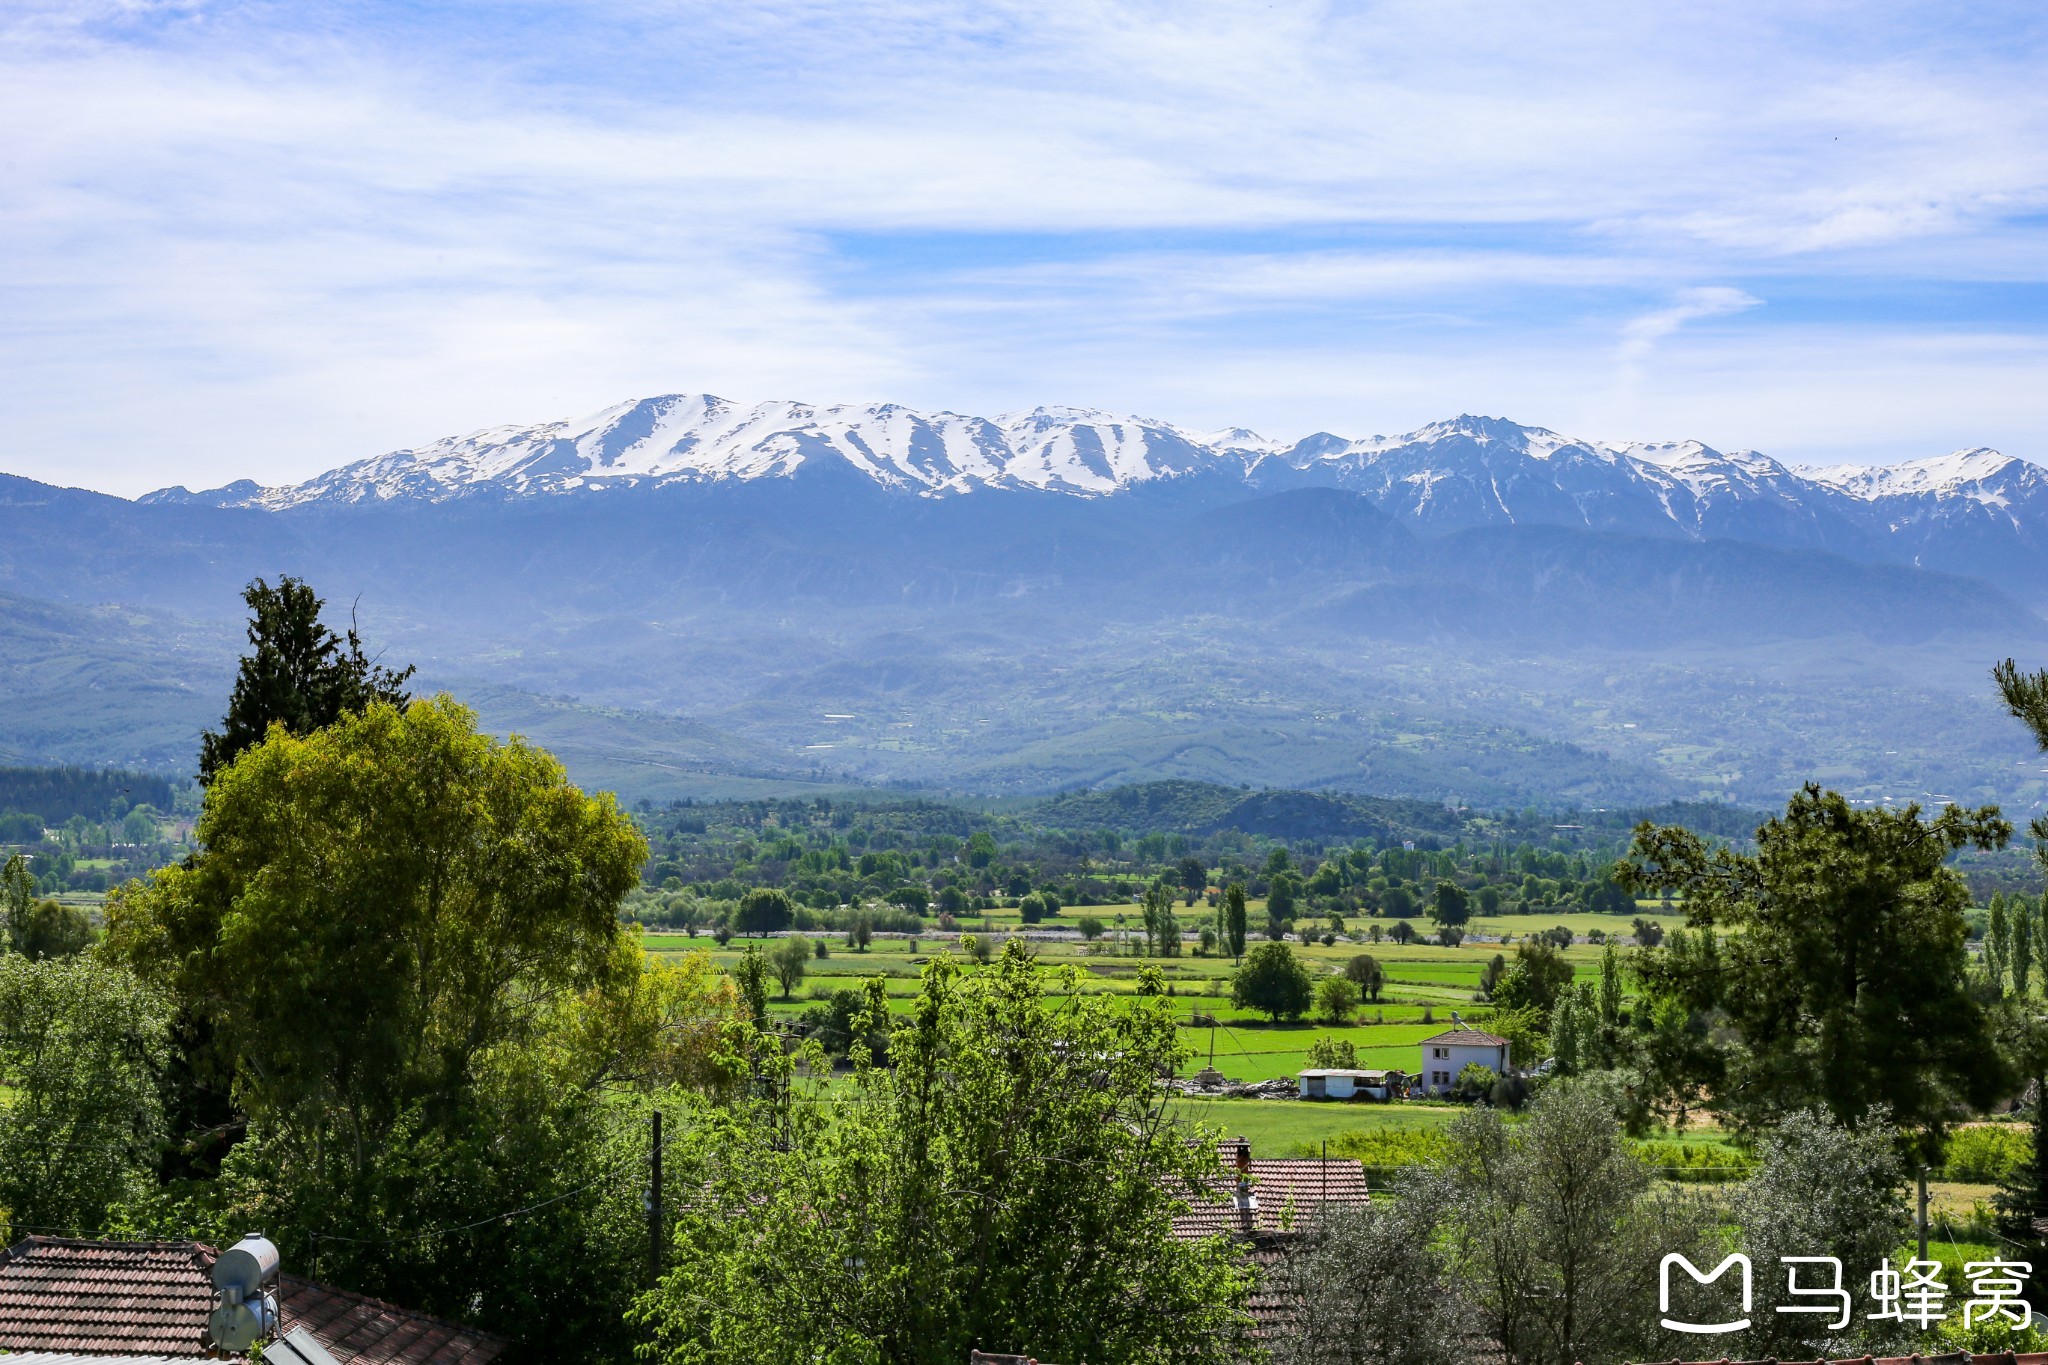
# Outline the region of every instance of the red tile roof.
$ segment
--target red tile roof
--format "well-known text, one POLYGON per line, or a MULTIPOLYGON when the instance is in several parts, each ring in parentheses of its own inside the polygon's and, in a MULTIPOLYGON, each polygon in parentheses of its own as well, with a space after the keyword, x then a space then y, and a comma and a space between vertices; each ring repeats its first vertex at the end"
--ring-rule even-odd
POLYGON ((1190 1199, 1187 1211, 1173 1219, 1174 1235, 1188 1240, 1217 1235, 1232 1236, 1243 1244, 1256 1272, 1248 1306, 1257 1336, 1267 1339, 1285 1334, 1300 1306, 1280 1288, 1277 1271, 1289 1244, 1302 1233, 1319 1204, 1369 1204, 1370 1196, 1362 1162, 1351 1159, 1250 1159, 1247 1167, 1256 1208, 1240 1210, 1234 1200, 1240 1149, 1248 1154, 1250 1145, 1233 1139, 1217 1145, 1223 1168, 1219 1181, 1220 1199, 1190 1199))
POLYGON ((0 1253, 0 1349, 198 1356, 205 1348, 204 1331, 215 1298, 208 1276, 214 1253, 195 1244, 170 1242, 111 1243, 32 1237, 0 1253))
POLYGON ((282 1332, 303 1325, 344 1365, 482 1365, 504 1352, 510 1344, 506 1339, 397 1307, 370 1297, 328 1287, 290 1275, 280 1275, 280 1303, 282 1332))
POLYGON ((1188 1210, 1174 1220, 1174 1232, 1185 1239, 1218 1234, 1269 1234, 1297 1230, 1320 1203, 1368 1203, 1370 1198, 1363 1166, 1357 1159, 1253 1159, 1249 1165, 1255 1209, 1239 1210, 1234 1204, 1234 1162, 1226 1160, 1222 1180, 1223 1197, 1216 1200, 1190 1200, 1188 1210))
MULTIPOLYGON (((218 1252, 202 1244, 179 1242, 103 1242, 35 1236, 0 1252, 0 1349, 197 1357, 207 1353, 206 1323, 215 1300, 209 1274, 218 1252)), ((509 1347, 505 1339, 285 1274, 278 1283, 283 1332, 303 1325, 344 1365, 484 1365, 509 1347)))

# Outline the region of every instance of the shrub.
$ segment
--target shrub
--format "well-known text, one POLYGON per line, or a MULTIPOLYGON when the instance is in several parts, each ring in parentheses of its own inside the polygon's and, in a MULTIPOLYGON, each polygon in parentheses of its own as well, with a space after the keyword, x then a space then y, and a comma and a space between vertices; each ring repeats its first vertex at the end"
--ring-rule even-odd
POLYGON ((1948 1180, 1973 1183, 2002 1183, 2031 1158, 2031 1133, 2026 1127, 2019 1125, 1976 1125, 1957 1129, 1949 1136, 1942 1176, 1948 1180))
POLYGON ((1307 1069, 1357 1069, 1356 1046, 1351 1040, 1324 1036, 1316 1039, 1307 1050, 1305 1059, 1307 1069))

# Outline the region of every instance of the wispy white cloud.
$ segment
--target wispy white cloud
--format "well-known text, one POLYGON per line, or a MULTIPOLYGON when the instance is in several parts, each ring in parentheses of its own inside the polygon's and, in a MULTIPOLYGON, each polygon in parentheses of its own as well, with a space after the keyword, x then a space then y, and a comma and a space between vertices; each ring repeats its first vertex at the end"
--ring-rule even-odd
MULTIPOLYGON (((1667 374, 1699 373, 1729 331, 1754 355, 1790 326, 1829 345, 1776 348, 1783 358, 1901 357, 1924 320, 1889 316, 1880 280, 2043 282, 2039 214, 2048 196, 2048 102, 2038 89, 2043 23, 2026 4, 1979 6, 1967 30, 1932 3, 1577 7, 1569 19, 1498 0, 1237 3, 900 3, 895 0, 435 5, 20 0, 0 28, 0 391, 9 415, 0 468, 122 489, 305 474, 350 457, 492 422, 538 418, 665 388, 996 407, 1046 400, 1149 407, 1186 391, 1193 421, 1266 421, 1278 369, 1295 408, 1386 428, 1416 400, 1564 423, 1557 410, 1639 416, 1639 436, 1693 435, 1667 374), (1824 318, 1780 302, 1803 292, 1838 300, 1824 318), (1753 306, 1739 330, 1685 326, 1753 306), (1626 393, 1613 393, 1617 332, 1626 393)), ((1725 420, 1757 419, 1736 443, 1770 445, 1784 419, 1775 375, 1736 384, 1737 362, 1719 380, 1725 420)), ((1860 401, 1937 443, 1964 443, 1920 400, 1874 382, 1860 401)), ((2015 323, 1961 302, 1942 334, 2005 336, 2015 323)))
POLYGON ((1762 305, 1762 300, 1742 290, 1725 286, 1706 286, 1681 290, 1672 304, 1630 319, 1623 327, 1619 355, 1625 380, 1631 382, 1640 378, 1641 368, 1658 343, 1692 321, 1735 314, 1762 305))

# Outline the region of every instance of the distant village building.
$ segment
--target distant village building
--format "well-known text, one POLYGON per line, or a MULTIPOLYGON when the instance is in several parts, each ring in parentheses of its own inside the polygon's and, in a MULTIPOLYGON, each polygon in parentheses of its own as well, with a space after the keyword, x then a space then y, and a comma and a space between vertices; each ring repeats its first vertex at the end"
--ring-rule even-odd
POLYGON ((1426 1095, 1440 1096, 1450 1093, 1465 1065, 1477 1063, 1503 1076, 1508 1073, 1509 1040, 1481 1031, 1462 1028, 1444 1031, 1421 1042, 1420 1090, 1426 1095))

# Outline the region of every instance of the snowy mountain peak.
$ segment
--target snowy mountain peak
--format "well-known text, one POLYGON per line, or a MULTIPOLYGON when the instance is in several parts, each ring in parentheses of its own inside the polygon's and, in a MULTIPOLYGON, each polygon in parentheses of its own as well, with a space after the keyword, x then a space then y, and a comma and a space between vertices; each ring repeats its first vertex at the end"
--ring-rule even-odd
POLYGON ((1843 544, 1881 524, 1887 534, 1928 519, 1993 511, 2015 526, 2025 504, 2031 524, 2048 525, 2048 472, 1990 450, 1974 449, 1901 465, 1796 471, 1754 450, 1723 452, 1693 440, 1618 445, 1579 439, 1501 418, 1465 414, 1403 434, 1352 439, 1322 431, 1289 445, 1237 426, 1208 431, 1085 407, 1045 405, 988 418, 885 404, 823 406, 784 400, 747 405, 703 393, 660 395, 618 403, 579 418, 530 426, 493 427, 362 460, 293 486, 264 489, 245 482, 203 494, 167 489, 146 500, 281 509, 310 505, 528 497, 792 478, 827 468, 851 472, 897 494, 942 499, 990 489, 1098 498, 1151 482, 1201 475, 1252 492, 1316 485, 1357 491, 1389 513, 1439 531, 1485 525, 1565 525, 1659 535, 1791 538, 1798 543, 1843 544))
POLYGON ((1872 498, 1932 492, 1958 492, 2005 477, 2025 477, 2028 471, 2039 472, 2037 468, 1990 448, 1976 447, 1933 458, 1872 467, 1844 465, 1806 470, 1807 477, 1864 498, 1872 498))

